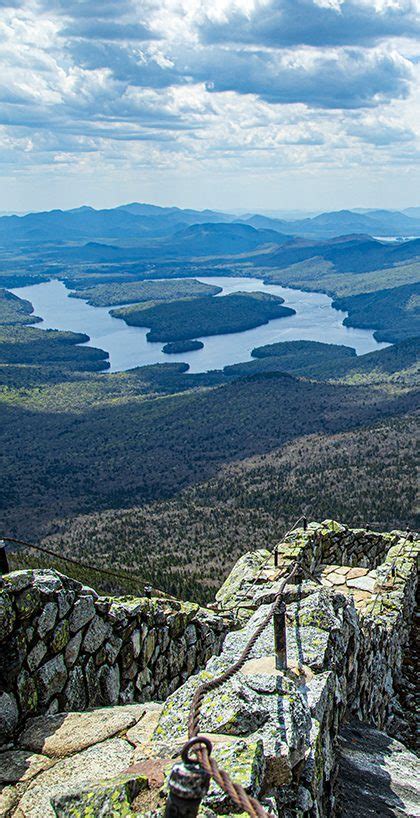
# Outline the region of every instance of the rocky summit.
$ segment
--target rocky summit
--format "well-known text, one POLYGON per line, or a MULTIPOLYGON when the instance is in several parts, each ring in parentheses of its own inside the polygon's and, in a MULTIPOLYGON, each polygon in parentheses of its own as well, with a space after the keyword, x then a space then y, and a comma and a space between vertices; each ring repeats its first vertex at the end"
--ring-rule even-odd
MULTIPOLYGON (((330 519, 294 531, 271 552, 262 549, 242 556, 208 608, 167 598, 107 598, 54 571, 19 571, 2 577, 0 592, 0 728, 0 815, 6 818, 115 818, 163 815, 170 771, 187 737, 190 706, 196 687, 230 668, 265 619, 285 577, 295 564, 299 568, 284 587, 285 617, 270 618, 239 671, 215 691, 203 696, 198 731, 211 739, 215 761, 271 814, 280 818, 326 818, 330 816, 419 816, 420 776, 418 760, 411 746, 414 712, 410 705, 413 621, 420 539, 413 534, 352 529, 330 519)), ((242 811, 213 780, 199 810, 201 816, 232 815, 242 811)))

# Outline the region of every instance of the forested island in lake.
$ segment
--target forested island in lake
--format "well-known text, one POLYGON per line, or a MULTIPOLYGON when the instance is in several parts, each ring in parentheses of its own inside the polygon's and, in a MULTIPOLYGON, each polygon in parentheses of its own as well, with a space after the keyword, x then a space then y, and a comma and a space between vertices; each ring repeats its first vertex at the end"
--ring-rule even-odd
POLYGON ((295 314, 295 310, 282 306, 285 299, 265 293, 236 293, 216 298, 181 299, 159 304, 132 305, 111 310, 113 317, 122 318, 128 325, 150 327, 147 337, 149 341, 174 341, 190 339, 200 336, 218 335, 246 330, 266 323, 271 319, 285 317, 295 314))
POLYGON ((166 343, 163 347, 162 351, 167 354, 181 354, 185 352, 199 350, 204 348, 203 342, 196 340, 183 340, 179 341, 175 341, 166 343))
POLYGON ((90 305, 100 307, 134 303, 168 301, 179 299, 218 295, 221 291, 221 287, 214 286, 192 279, 178 279, 176 280, 121 282, 112 282, 99 284, 83 289, 79 289, 71 293, 71 297, 85 299, 90 305))

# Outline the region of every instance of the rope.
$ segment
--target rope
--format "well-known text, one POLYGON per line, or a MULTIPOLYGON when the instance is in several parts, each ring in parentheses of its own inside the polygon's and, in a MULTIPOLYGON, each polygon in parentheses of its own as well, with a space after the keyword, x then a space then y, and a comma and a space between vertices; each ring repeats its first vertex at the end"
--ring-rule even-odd
POLYGON ((7 542, 26 547, 32 548, 40 552, 85 569, 95 571, 108 576, 121 579, 134 581, 136 580, 145 585, 144 580, 134 575, 124 574, 95 566, 81 562, 73 558, 58 554, 51 550, 44 547, 9 537, 4 537, 0 536, 0 541, 7 542))
POLYGON ((249 795, 239 783, 233 782, 225 770, 220 769, 216 762, 208 753, 207 749, 197 749, 197 755, 201 764, 206 771, 224 791, 241 809, 249 814, 253 818, 274 818, 271 814, 267 813, 258 801, 258 800, 249 795))
MULTIPOLYGON (((220 675, 203 683, 196 689, 191 704, 188 721, 188 730, 189 740, 198 737, 201 708, 203 700, 207 693, 218 688, 235 675, 243 666, 247 660, 255 644, 273 617, 280 604, 285 586, 292 578, 298 569, 299 564, 295 563, 291 571, 284 577, 274 600, 268 612, 245 646, 238 660, 220 675)), ((268 814, 257 800, 250 796, 240 784, 233 781, 225 771, 219 768, 216 762, 210 755, 207 744, 203 742, 195 751, 202 766, 216 782, 242 810, 246 811, 252 818, 268 818, 268 814)))

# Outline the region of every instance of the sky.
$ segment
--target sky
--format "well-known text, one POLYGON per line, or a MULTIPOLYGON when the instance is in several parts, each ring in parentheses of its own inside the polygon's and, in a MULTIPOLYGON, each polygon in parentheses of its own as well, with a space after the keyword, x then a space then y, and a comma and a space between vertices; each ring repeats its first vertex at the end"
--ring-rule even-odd
POLYGON ((376 207, 401 208, 420 204, 420 89, 420 0, 0 0, 0 211, 20 211, 76 207, 82 204, 108 208, 129 200, 201 208, 270 210, 274 209, 330 210, 348 207, 376 207))

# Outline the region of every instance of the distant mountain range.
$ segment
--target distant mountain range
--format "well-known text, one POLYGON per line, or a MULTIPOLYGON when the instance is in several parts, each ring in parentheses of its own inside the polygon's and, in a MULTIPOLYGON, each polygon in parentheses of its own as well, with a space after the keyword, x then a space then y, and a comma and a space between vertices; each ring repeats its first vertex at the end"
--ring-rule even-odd
POLYGON ((420 207, 408 208, 405 212, 382 210, 373 210, 365 212, 345 210, 320 214, 312 217, 295 220, 279 219, 260 214, 248 214, 240 218, 234 215, 210 210, 199 211, 172 207, 168 208, 136 202, 109 209, 97 210, 88 206, 66 211, 58 210, 0 217, 0 244, 4 246, 85 243, 90 241, 119 246, 141 246, 147 255, 160 244, 164 253, 174 238, 176 246, 189 241, 197 246, 201 240, 200 255, 214 253, 215 239, 223 239, 222 252, 246 252, 255 246, 256 237, 251 228, 261 233, 259 244, 274 242, 280 244, 291 236, 309 239, 328 239, 351 234, 361 234, 386 238, 394 236, 404 238, 420 236, 420 207), (202 232, 187 233, 192 226, 202 226, 202 232), (223 225, 227 233, 220 230, 223 225), (246 226, 250 232, 241 229, 246 226), (216 228, 211 232, 210 225, 216 228))
POLYGON ((279 270, 304 262, 320 262, 339 273, 360 273, 420 260, 420 239, 399 243, 384 243, 365 235, 352 235, 326 240, 312 240, 288 236, 269 230, 259 230, 248 225, 234 224, 210 224, 192 225, 158 241, 145 243, 140 246, 120 246, 91 241, 81 245, 54 246, 43 249, 42 258, 47 261, 71 263, 110 264, 139 261, 152 263, 204 261, 215 262, 226 261, 250 263, 266 268, 275 268, 279 270))
POLYGON ((254 215, 241 220, 255 227, 275 230, 291 233, 297 236, 310 237, 329 238, 352 233, 364 233, 372 236, 385 237, 395 236, 408 237, 420 235, 420 208, 411 208, 416 212, 408 214, 395 211, 378 210, 361 213, 345 210, 328 213, 323 213, 312 218, 307 218, 295 221, 280 219, 272 219, 266 216, 254 215))

